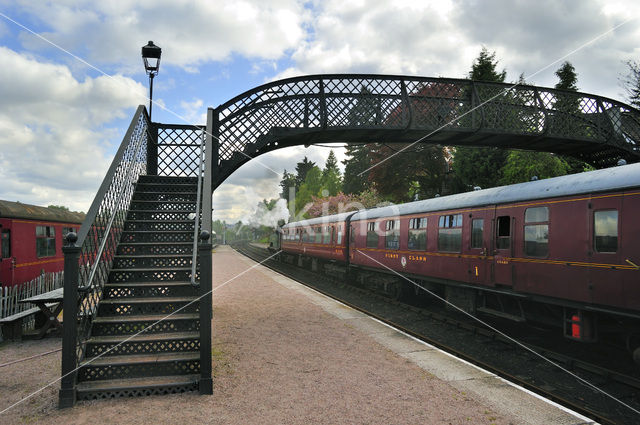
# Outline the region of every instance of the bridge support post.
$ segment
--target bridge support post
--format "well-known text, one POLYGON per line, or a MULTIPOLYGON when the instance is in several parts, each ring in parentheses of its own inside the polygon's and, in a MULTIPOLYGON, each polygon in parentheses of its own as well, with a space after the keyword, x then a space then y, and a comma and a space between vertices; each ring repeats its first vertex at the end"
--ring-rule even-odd
POLYGON ((158 173, 157 166, 158 168, 158 126, 148 120, 149 125, 148 130, 150 136, 147 141, 147 175, 157 175, 158 173))
POLYGON ((61 376, 61 386, 59 392, 59 408, 64 408, 73 407, 76 401, 77 349, 77 326, 78 304, 78 274, 79 270, 78 261, 81 248, 75 245, 77 238, 74 232, 67 235, 69 245, 62 248, 64 255, 64 289, 63 312, 64 312, 61 376))
MULTIPOLYGON (((198 248, 199 252, 200 272, 200 298, 199 302, 200 330, 200 373, 199 390, 200 394, 212 394, 212 335, 211 331, 212 311, 212 246, 209 233, 204 230, 201 234, 201 241, 198 248)), ((207 211, 203 210, 203 216, 207 211)))

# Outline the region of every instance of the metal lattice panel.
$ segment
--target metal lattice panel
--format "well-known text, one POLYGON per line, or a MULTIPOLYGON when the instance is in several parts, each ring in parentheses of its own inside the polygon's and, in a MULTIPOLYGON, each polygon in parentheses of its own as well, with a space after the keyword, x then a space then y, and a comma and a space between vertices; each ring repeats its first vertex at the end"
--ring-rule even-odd
POLYGON ((138 285, 140 286, 125 284, 106 284, 104 291, 104 298, 150 297, 160 298, 161 297, 173 297, 192 296, 196 295, 196 289, 189 283, 183 283, 185 284, 173 285, 162 284, 156 285, 138 285))
POLYGON ((599 167, 614 165, 620 157, 632 162, 640 160, 640 112, 620 102, 588 94, 530 86, 477 82, 465 80, 375 75, 318 75, 281 80, 258 87, 235 98, 215 109, 217 127, 211 130, 219 136, 219 172, 213 186, 219 184, 236 169, 257 155, 285 146, 308 144, 320 141, 388 142, 411 142, 420 138, 422 142, 459 145, 496 146, 554 152, 576 156, 599 167))
POLYGON ((113 267, 116 269, 133 268, 184 268, 191 267, 192 263, 192 257, 190 256, 163 257, 153 256, 143 257, 123 256, 119 256, 115 258, 113 267))
POLYGON ((165 231, 161 232, 145 231, 127 231, 123 233, 121 240, 124 243, 147 242, 188 242, 193 241, 194 236, 193 231, 165 231))
POLYGON ((189 202, 196 203, 196 193, 194 192, 187 193, 181 192, 170 193, 156 192, 144 192, 136 191, 133 199, 136 201, 148 201, 171 202, 189 202))
POLYGON ((178 221, 168 222, 146 221, 132 221, 130 220, 125 223, 125 231, 188 231, 193 233, 195 225, 195 221, 178 221))
POLYGON ((116 316, 158 314, 168 314, 178 310, 182 313, 194 313, 198 311, 198 302, 189 303, 189 301, 157 301, 139 302, 135 303, 128 300, 115 300, 104 300, 100 303, 99 310, 99 314, 105 316, 116 316))
POLYGON ((134 184, 142 174, 146 173, 147 146, 150 140, 148 117, 139 109, 130 126, 117 155, 119 162, 115 160, 104 181, 78 234, 78 244, 82 247, 78 262, 80 266, 78 280, 79 287, 85 287, 89 290, 83 292, 78 304, 78 322, 76 342, 73 343, 77 348, 77 358, 82 359, 84 344, 90 332, 91 321, 96 313, 104 285, 107 281, 110 268, 125 221, 127 209, 134 192, 134 184), (101 245, 104 245, 102 254, 98 256, 101 245))
POLYGON ((158 176, 167 176, 188 177, 197 175, 200 152, 201 139, 205 136, 202 127, 196 126, 188 128, 158 124, 158 176))
POLYGON ((188 332, 199 331, 199 321, 193 318, 181 320, 174 318, 175 315, 170 318, 161 321, 157 320, 148 320, 142 319, 134 321, 101 322, 97 321, 93 323, 92 334, 97 335, 111 336, 116 335, 133 335, 145 328, 145 334, 156 333, 181 332, 188 332))
POLYGON ((197 381, 192 383, 186 384, 147 388, 135 388, 101 391, 79 391, 77 397, 79 401, 106 399, 128 397, 138 397, 156 395, 160 395, 179 394, 189 392, 198 391, 199 385, 197 381))
POLYGON ((195 212, 196 208, 196 204, 195 201, 191 202, 183 202, 173 201, 169 202, 157 201, 142 201, 134 200, 131 204, 131 210, 140 210, 147 211, 151 210, 156 211, 190 211, 195 212))
POLYGON ((120 364, 98 365, 92 363, 85 366, 81 366, 78 372, 78 381, 90 381, 115 379, 176 375, 194 374, 199 372, 200 368, 199 360, 193 359, 186 359, 184 360, 175 360, 164 362, 159 361, 142 364, 120 364))
POLYGON ((127 282, 136 282, 147 281, 152 282, 175 281, 188 281, 191 277, 191 268, 185 269, 180 269, 164 270, 160 269, 156 270, 136 270, 132 269, 116 270, 112 270, 110 274, 110 282, 116 283, 127 282))
POLYGON ((145 220, 149 221, 151 220, 158 221, 183 221, 192 220, 194 215, 193 211, 159 211, 152 210, 148 211, 129 211, 128 216, 127 216, 129 220, 145 220))
POLYGON ((134 339, 124 342, 119 341, 98 343, 88 342, 86 357, 93 357, 106 353, 110 356, 127 355, 154 353, 168 353, 196 351, 200 349, 200 342, 198 337, 181 339, 162 339, 147 341, 139 341, 134 339))
POLYGON ((117 251, 118 255, 181 255, 186 254, 191 255, 193 247, 191 243, 182 243, 178 244, 172 243, 170 244, 120 244, 117 251))

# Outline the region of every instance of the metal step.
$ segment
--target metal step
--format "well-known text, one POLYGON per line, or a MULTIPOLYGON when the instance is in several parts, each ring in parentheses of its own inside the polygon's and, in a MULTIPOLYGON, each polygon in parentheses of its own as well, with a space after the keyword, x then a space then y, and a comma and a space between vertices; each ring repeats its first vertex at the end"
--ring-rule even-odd
POLYGON ((128 335, 135 334, 144 329, 145 334, 171 332, 184 332, 199 331, 199 315, 195 313, 188 313, 179 312, 170 315, 168 318, 166 314, 143 314, 124 316, 120 315, 114 316, 98 316, 93 320, 92 335, 96 336, 105 335, 128 335))
POLYGON ((135 201, 152 201, 159 202, 157 201, 170 202, 196 202, 197 195, 197 191, 177 191, 173 192, 155 191, 136 190, 133 195, 132 199, 135 201))
POLYGON ((197 184, 192 184, 188 183, 184 184, 179 184, 171 183, 173 184, 151 183, 136 183, 136 191, 151 193, 197 193, 197 184))
POLYGON ((98 309, 98 316, 122 316, 155 314, 163 314, 167 315, 174 312, 185 313, 196 313, 199 309, 199 303, 196 296, 185 296, 181 297, 134 297, 121 299, 119 298, 103 299, 99 304, 98 309))
MULTIPOLYGON (((185 268, 159 269, 120 269, 112 270, 109 274, 109 283, 140 282, 146 281, 159 282, 166 282, 187 281, 191 281, 191 267, 187 267, 185 268)), ((198 273, 196 273, 196 278, 198 277, 198 273)))
POLYGON ((195 220, 179 220, 167 221, 145 220, 129 220, 125 222, 124 231, 188 231, 193 232, 195 228, 195 220))
POLYGON ((193 249, 193 242, 157 242, 153 243, 147 242, 134 242, 132 243, 120 243, 116 251, 118 255, 192 255, 193 249))
POLYGON ((192 184, 196 184, 199 180, 195 177, 188 177, 166 176, 154 176, 143 174, 137 181, 146 183, 151 182, 160 182, 164 183, 181 182, 187 182, 192 184))
POLYGON ((151 353, 197 352, 200 348, 200 334, 196 331, 190 332, 150 333, 144 332, 138 335, 124 335, 94 336, 87 341, 85 357, 95 357, 100 355, 111 356, 151 353))
POLYGON ((113 269, 149 268, 168 269, 186 267, 190 268, 192 265, 192 256, 187 254, 181 255, 141 255, 137 256, 125 255, 118 255, 114 258, 113 269))
POLYGON ((187 281, 181 281, 179 282, 134 282, 112 283, 107 283, 104 288, 103 299, 122 299, 134 297, 142 298, 147 297, 155 298, 166 297, 197 296, 199 290, 193 286, 187 281))
POLYGON ((149 209, 147 210, 130 210, 127 216, 127 220, 152 220, 162 222, 193 220, 194 210, 186 210, 160 211, 153 209, 149 209))
POLYGON ((188 375, 200 372, 200 352, 187 352, 185 353, 167 353, 108 356, 86 358, 78 368, 78 382, 132 378, 179 375, 188 375))
POLYGON ((188 375, 180 375, 157 377, 135 378, 86 382, 82 382, 77 385, 77 400, 89 400, 104 399, 124 397, 133 397, 153 395, 162 395, 184 393, 198 390, 199 374, 190 374, 188 375))
POLYGON ((196 201, 169 201, 171 202, 163 201, 139 200, 132 200, 130 206, 130 211, 148 210, 165 211, 183 211, 181 210, 195 212, 196 208, 196 201))
POLYGON ((150 242, 193 242, 194 232, 192 229, 191 231, 124 231, 121 236, 121 243, 150 242))

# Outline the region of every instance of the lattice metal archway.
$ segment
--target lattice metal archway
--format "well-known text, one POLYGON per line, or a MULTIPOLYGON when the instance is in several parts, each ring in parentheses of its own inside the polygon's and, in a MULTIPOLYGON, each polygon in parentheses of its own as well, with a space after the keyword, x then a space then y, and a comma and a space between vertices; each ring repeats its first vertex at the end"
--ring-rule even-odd
POLYGON ((574 156, 599 168, 615 165, 620 158, 634 163, 640 160, 640 111, 620 102, 594 95, 532 86, 477 82, 469 80, 377 75, 316 75, 280 80, 252 89, 210 111, 206 131, 212 135, 214 174, 212 184, 213 190, 242 165, 258 155, 287 146, 306 145, 322 142, 367 142, 406 143, 421 139, 421 143, 453 145, 491 146, 549 152, 574 156))

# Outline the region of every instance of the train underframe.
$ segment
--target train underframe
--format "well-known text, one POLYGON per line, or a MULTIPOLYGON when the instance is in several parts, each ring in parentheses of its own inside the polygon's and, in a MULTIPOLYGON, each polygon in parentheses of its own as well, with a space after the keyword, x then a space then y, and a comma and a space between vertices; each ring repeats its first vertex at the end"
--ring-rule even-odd
POLYGON ((640 365, 640 318, 631 314, 621 313, 551 298, 514 293, 505 289, 481 288, 463 283, 432 278, 426 280, 424 276, 400 275, 389 272, 346 264, 342 262, 283 252, 279 254, 280 261, 330 276, 384 295, 395 300, 408 300, 413 297, 430 298, 440 300, 450 309, 461 310, 474 316, 487 315, 515 321, 542 325, 558 329, 563 332, 565 338, 584 343, 591 343, 605 341, 629 352, 636 364, 640 365))

